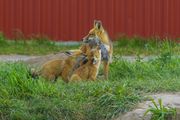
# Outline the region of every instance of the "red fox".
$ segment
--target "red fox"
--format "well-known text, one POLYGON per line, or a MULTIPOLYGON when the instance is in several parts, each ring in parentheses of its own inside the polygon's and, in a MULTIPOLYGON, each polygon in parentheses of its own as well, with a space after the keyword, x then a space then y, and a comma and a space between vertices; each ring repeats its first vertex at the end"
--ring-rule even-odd
POLYGON ((83 64, 87 63, 86 62, 86 56, 82 55, 78 55, 74 54, 72 55, 71 55, 65 59, 57 59, 51 60, 42 65, 42 66, 39 71, 35 71, 35 70, 33 71, 31 70, 32 77, 39 76, 41 76, 47 80, 54 81, 60 76, 61 76, 64 81, 67 82, 68 82, 68 77, 74 69, 76 69, 83 64))
POLYGON ((110 39, 109 38, 108 34, 107 33, 104 29, 102 25, 102 22, 98 20, 95 20, 94 23, 94 27, 89 31, 88 35, 83 38, 83 41, 85 41, 92 37, 98 37, 102 43, 103 45, 104 43, 105 48, 108 52, 109 59, 107 60, 103 60, 104 68, 104 74, 106 79, 108 79, 109 63, 113 62, 112 61, 113 47, 113 45, 110 39))
POLYGON ((65 61, 60 59, 57 59, 49 61, 44 64, 43 65, 40 71, 39 72, 40 76, 41 76, 46 79, 51 81, 55 81, 58 77, 62 71, 63 69, 63 67, 65 63, 65 61))
MULTIPOLYGON (((96 77, 99 69, 99 64, 102 62, 98 61, 98 67, 97 64, 92 64, 92 60, 88 60, 87 64, 86 61, 84 54, 88 56, 88 59, 91 59, 94 53, 91 51, 95 51, 94 48, 94 46, 101 46, 103 45, 105 47, 101 47, 101 51, 99 56, 97 55, 95 58, 101 59, 103 61, 104 67, 104 74, 106 79, 108 79, 109 63, 111 63, 112 60, 113 48, 112 42, 110 40, 107 33, 106 32, 103 27, 101 21, 96 21, 95 20, 93 29, 90 30, 89 34, 85 37, 83 39, 83 43, 87 42, 87 44, 83 44, 80 49, 74 52, 72 52, 73 54, 65 60, 61 60, 57 59, 58 60, 52 60, 48 62, 43 65, 41 71, 40 70, 40 75, 47 79, 52 80, 56 80, 57 77, 61 76, 64 81, 68 82, 69 78, 70 80, 79 79, 85 79, 83 78, 91 79, 95 80, 96 77), (88 72, 88 75, 93 75, 88 77, 81 76, 81 74, 77 72, 74 73, 78 73, 76 74, 72 74, 75 72, 72 71, 77 71, 82 72, 79 70, 80 68, 85 70, 86 71, 91 71, 91 69, 94 69, 95 71, 91 73, 88 72), (102 42, 94 45, 89 44, 89 41, 96 39, 96 37, 97 39, 102 42), (103 55, 102 55, 103 51, 107 51, 108 57, 108 59, 104 59, 103 55), (76 59, 83 54, 83 59, 78 60, 76 59), (89 67, 88 65, 92 65, 92 68, 91 66, 89 67)), ((104 52, 105 54, 107 53, 105 52, 104 52)))
POLYGON ((92 50, 88 52, 87 57, 88 60, 87 63, 84 64, 75 70, 70 78, 69 82, 70 81, 71 82, 72 81, 87 80, 96 80, 97 75, 99 70, 99 68, 101 61, 101 51, 99 47, 98 47, 94 49, 92 49, 92 50))
POLYGON ((69 79, 69 78, 72 74, 74 70, 75 70, 87 62, 86 56, 84 55, 80 55, 76 56, 72 56, 65 60, 62 71, 59 75, 60 75, 65 82, 70 82, 68 81, 69 79))

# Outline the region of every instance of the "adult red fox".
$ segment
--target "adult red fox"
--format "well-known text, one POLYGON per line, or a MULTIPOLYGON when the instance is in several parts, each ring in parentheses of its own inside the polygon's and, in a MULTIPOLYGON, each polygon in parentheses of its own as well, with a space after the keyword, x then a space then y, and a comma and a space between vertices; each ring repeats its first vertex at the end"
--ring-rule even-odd
POLYGON ((87 63, 84 64, 75 70, 74 71, 72 75, 71 76, 69 81, 71 82, 72 81, 87 80, 96 80, 97 75, 99 70, 99 68, 101 61, 101 51, 99 47, 98 47, 94 49, 93 49, 87 53, 87 61, 88 59, 87 63))
POLYGON ((102 60, 104 67, 104 74, 106 79, 108 79, 109 63, 113 62, 112 61, 113 47, 112 41, 110 40, 108 35, 104 28, 103 29, 102 22, 98 20, 95 20, 94 23, 94 27, 89 31, 88 35, 86 35, 83 39, 83 41, 85 41, 91 38, 92 37, 98 37, 102 43, 105 47, 105 48, 108 52, 108 59, 106 59, 102 60))

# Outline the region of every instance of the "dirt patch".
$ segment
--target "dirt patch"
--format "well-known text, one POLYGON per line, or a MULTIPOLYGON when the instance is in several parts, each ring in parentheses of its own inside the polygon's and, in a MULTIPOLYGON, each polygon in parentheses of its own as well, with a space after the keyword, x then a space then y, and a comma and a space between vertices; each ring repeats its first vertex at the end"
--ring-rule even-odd
POLYGON ((31 59, 33 59, 40 56, 34 56, 20 55, 0 55, 0 61, 6 61, 4 62, 11 61, 25 61, 31 59))
MULTIPOLYGON (((138 104, 137 108, 132 111, 128 112, 127 113, 123 115, 119 115, 119 117, 114 120, 150 120, 151 118, 151 114, 146 115, 148 116, 143 117, 145 112, 151 104, 151 106, 153 106, 151 101, 145 101, 145 102, 138 104)), ((156 102, 161 98, 163 103, 163 105, 168 106, 169 106, 173 107, 177 109, 177 116, 178 114, 177 118, 179 115, 179 119, 178 117, 177 120, 180 120, 180 111, 179 112, 180 108, 180 93, 171 94, 167 93, 169 94, 161 94, 151 95, 150 97, 154 98, 156 102)))
POLYGON ((40 66, 46 62, 54 59, 66 59, 68 57, 65 53, 59 52, 61 53, 47 55, 43 56, 40 56, 28 59, 24 61, 25 63, 31 66, 35 67, 40 66))
POLYGON ((35 56, 19 55, 0 55, 0 61, 7 62, 11 62, 22 61, 27 64, 31 66, 32 67, 38 67, 45 63, 46 62, 53 59, 66 59, 68 56, 65 54, 61 52, 56 54, 51 54, 43 56, 35 56))
MULTIPOLYGON (((0 61, 27 61, 31 63, 35 61, 35 62, 39 60, 40 62, 42 58, 43 59, 47 59, 48 60, 52 58, 60 58, 65 57, 65 54, 61 52, 56 54, 51 54, 43 56, 36 56, 20 55, 0 55, 0 61)), ((135 61, 138 59, 136 56, 116 56, 115 58, 119 59, 120 60, 125 60, 134 62, 135 61)), ((155 56, 145 56, 141 58, 142 61, 146 61, 156 58, 155 56)))

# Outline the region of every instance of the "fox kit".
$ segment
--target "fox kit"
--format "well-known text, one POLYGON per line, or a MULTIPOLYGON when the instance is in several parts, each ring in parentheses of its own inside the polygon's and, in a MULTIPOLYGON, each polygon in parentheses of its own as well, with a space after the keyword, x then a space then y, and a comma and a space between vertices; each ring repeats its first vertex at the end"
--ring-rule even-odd
POLYGON ((57 59, 49 61, 44 64, 43 65, 39 73, 40 75, 41 76, 48 80, 53 81, 55 81, 60 74, 62 72, 65 61, 60 59, 57 59))
POLYGON ((105 49, 106 49, 108 53, 108 59, 104 59, 103 61, 104 69, 104 74, 106 79, 108 79, 109 63, 113 62, 112 61, 113 47, 113 45, 110 39, 109 38, 107 33, 104 29, 102 25, 101 21, 99 21, 95 20, 94 23, 94 27, 89 31, 88 35, 83 38, 83 41, 85 41, 92 37, 97 37, 99 38, 101 42, 105 47, 102 48, 105 49))
POLYGON ((84 55, 73 56, 75 55, 71 56, 67 59, 65 60, 62 71, 60 74, 60 75, 65 82, 68 82, 69 78, 69 76, 71 76, 74 70, 75 70, 87 62, 86 56, 84 55))
POLYGON ((68 77, 70 73, 71 75, 71 70, 72 72, 75 68, 76 69, 83 64, 87 63, 86 62, 86 56, 82 55, 78 55, 74 54, 73 55, 69 55, 66 59, 57 59, 51 60, 42 65, 42 66, 38 72, 34 71, 35 72, 31 72, 32 76, 33 77, 37 76, 41 76, 46 79, 51 81, 55 81, 60 75, 64 81, 67 82, 68 82, 68 77))
POLYGON ((92 49, 92 50, 88 52, 87 59, 88 59, 87 63, 81 66, 73 72, 72 76, 71 76, 69 81, 73 81, 86 80, 96 80, 97 75, 99 70, 99 68, 101 61, 101 51, 99 47, 98 47, 94 49, 92 49))

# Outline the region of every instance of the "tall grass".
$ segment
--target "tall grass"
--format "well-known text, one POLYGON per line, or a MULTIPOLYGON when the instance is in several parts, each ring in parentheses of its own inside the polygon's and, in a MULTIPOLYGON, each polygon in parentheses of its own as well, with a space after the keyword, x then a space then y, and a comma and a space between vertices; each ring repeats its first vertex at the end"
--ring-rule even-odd
POLYGON ((115 54, 118 54, 123 55, 125 53, 127 55, 158 55, 164 51, 171 50, 171 52, 172 52, 177 55, 177 54, 180 55, 180 44, 176 41, 172 39, 166 39, 168 38, 160 39, 159 37, 155 37, 145 38, 136 36, 132 37, 123 36, 116 39, 116 40, 114 43, 115 50, 114 48, 115 54))
POLYGON ((79 45, 80 44, 69 45, 65 45, 61 42, 50 41, 47 37, 32 37, 28 39, 22 39, 8 40, 1 32, 0 35, 0 54, 15 54, 32 55, 42 55, 47 54, 60 52, 61 51, 65 51, 71 49, 78 49, 79 45))
POLYGON ((43 78, 33 79, 29 74, 29 68, 25 64, 21 63, 0 63, 0 119, 4 120, 11 119, 25 120, 40 119, 59 119, 76 120, 78 119, 83 120, 87 119, 92 120, 110 119, 120 113, 128 111, 134 107, 136 103, 143 99, 143 95, 147 93, 158 92, 163 92, 180 91, 180 58, 173 58, 171 53, 167 54, 166 52, 160 55, 157 59, 146 62, 139 60, 135 62, 131 62, 120 60, 114 60, 110 67, 110 79, 107 81, 100 79, 95 82, 91 82, 65 83, 60 79, 55 83, 52 83, 44 80, 43 78))
POLYGON ((113 64, 115 65, 111 65, 111 72, 110 77, 111 75, 112 80, 116 81, 118 80, 122 82, 122 84, 127 84, 128 86, 133 88, 139 91, 140 92, 156 92, 175 91, 179 91, 180 89, 180 82, 177 80, 180 79, 180 67, 179 62, 180 64, 180 59, 176 58, 173 58, 169 59, 169 57, 165 59, 164 57, 160 57, 155 60, 152 60, 148 62, 140 62, 130 63, 126 61, 122 61, 120 62, 118 61, 113 64))
POLYGON ((0 117, 3 119, 98 119, 109 118, 121 111, 124 111, 130 108, 130 104, 131 105, 138 100, 139 100, 139 96, 137 95, 131 90, 120 84, 115 84, 109 81, 90 82, 86 82, 66 84, 61 81, 57 83, 50 83, 41 79, 37 79, 35 80, 30 77, 28 73, 28 69, 25 64, 19 63, 4 63, 0 65, 1 70, 0 71, 1 75, 0 80, 0 84, 1 88, 0 93, 0 102, 1 100, 0 109, 0 117), (127 100, 129 104, 125 104, 127 100))

